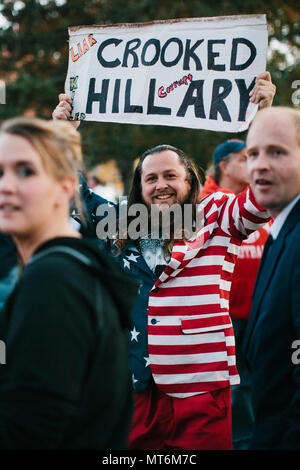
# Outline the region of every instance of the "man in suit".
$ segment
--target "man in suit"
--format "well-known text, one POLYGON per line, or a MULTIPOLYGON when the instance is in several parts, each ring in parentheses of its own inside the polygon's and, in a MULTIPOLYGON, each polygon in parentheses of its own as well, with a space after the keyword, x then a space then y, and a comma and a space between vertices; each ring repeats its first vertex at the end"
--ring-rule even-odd
POLYGON ((300 449, 300 364, 299 355, 294 347, 299 348, 300 340, 300 152, 300 110, 283 107, 273 107, 258 112, 249 130, 247 138, 247 164, 248 176, 257 202, 268 210, 274 221, 270 230, 270 236, 266 243, 255 286, 252 302, 252 307, 245 340, 245 348, 246 358, 252 374, 252 397, 255 419, 254 431, 250 449, 300 449))
MULTIPOLYGON (((251 298, 265 242, 269 234, 269 223, 252 233, 241 245, 235 263, 229 299, 229 312, 234 330, 235 339, 236 363, 240 378, 240 383, 232 386, 231 391, 232 417, 233 450, 243 450, 248 449, 251 438, 254 420, 251 397, 251 383, 249 371, 246 365, 243 350, 243 344, 252 303, 251 298)), ((246 172, 247 158, 246 143, 238 139, 231 139, 221 143, 213 152, 213 165, 207 170, 205 183, 200 194, 200 200, 213 192, 221 192, 238 194, 247 188, 249 183, 246 172)))

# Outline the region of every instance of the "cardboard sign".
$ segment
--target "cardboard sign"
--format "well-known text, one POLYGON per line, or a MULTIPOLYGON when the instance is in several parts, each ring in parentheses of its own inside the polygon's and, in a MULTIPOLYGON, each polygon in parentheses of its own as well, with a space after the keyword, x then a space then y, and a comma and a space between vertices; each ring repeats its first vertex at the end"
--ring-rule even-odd
POLYGON ((72 119, 94 121, 172 126, 230 132, 239 132, 247 129, 257 110, 257 106, 249 102, 249 93, 255 83, 255 77, 266 69, 267 31, 265 15, 246 15, 238 16, 199 18, 163 21, 141 24, 121 24, 106 26, 79 26, 69 28, 69 66, 64 90, 73 100, 72 119))

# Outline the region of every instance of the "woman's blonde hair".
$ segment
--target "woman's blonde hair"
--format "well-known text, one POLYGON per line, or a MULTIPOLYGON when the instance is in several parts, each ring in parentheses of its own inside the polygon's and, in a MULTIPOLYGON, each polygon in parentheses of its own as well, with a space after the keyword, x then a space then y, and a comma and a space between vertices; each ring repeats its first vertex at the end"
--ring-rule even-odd
MULTIPOLYGON (((76 182, 76 187, 78 187, 78 173, 82 168, 82 160, 81 137, 79 133, 69 122, 63 121, 49 121, 38 118, 17 117, 6 121, 5 120, 0 129, 0 134, 6 133, 23 137, 27 140, 38 153, 41 159, 42 164, 46 172, 57 181, 61 181, 68 176, 72 176, 76 182)), ((76 190, 74 197, 76 205, 79 211, 81 208, 81 204, 79 195, 76 190)))

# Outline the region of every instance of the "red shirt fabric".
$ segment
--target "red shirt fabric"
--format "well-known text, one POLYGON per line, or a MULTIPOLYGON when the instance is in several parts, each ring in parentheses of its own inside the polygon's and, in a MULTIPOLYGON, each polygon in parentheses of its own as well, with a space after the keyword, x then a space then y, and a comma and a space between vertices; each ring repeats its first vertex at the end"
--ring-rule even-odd
MULTIPOLYGON (((229 302, 229 314, 233 319, 244 320, 248 320, 251 309, 252 295, 257 274, 264 246, 269 234, 269 229, 271 225, 271 221, 264 226, 250 235, 247 239, 243 241, 239 249, 239 253, 237 257, 233 274, 229 302)), ((200 200, 213 192, 233 193, 225 188, 219 187, 212 177, 208 176, 200 194, 200 200)))

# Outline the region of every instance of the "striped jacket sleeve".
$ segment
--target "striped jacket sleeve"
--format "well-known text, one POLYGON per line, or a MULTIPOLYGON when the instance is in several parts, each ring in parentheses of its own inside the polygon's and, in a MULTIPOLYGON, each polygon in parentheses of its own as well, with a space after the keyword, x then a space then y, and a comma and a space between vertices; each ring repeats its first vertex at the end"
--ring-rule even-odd
POLYGON ((270 218, 270 217, 266 210, 257 203, 250 186, 247 189, 236 196, 233 194, 227 194, 220 192, 214 193, 205 199, 210 199, 204 209, 204 212, 207 219, 214 213, 218 212, 218 220, 220 228, 226 233, 237 239, 242 240, 248 237, 251 233, 264 225, 270 218))

